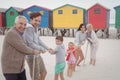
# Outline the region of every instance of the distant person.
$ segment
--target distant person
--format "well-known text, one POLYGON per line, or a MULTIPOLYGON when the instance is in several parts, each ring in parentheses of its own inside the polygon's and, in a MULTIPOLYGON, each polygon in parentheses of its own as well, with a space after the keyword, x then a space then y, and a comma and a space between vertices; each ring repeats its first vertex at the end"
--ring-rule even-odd
MULTIPOLYGON (((34 12, 30 14, 30 23, 28 23, 25 31, 23 35, 24 40, 28 46, 34 49, 36 49, 42 51, 43 53, 47 52, 44 50, 46 50, 50 51, 51 49, 41 40, 39 35, 37 34, 39 25, 40 24, 42 15, 38 12, 34 12)), ((33 78, 33 74, 32 76, 33 72, 33 62, 35 56, 35 65, 34 72, 35 70, 34 75, 34 80, 45 80, 45 79, 47 72, 42 58, 40 54, 36 55, 28 55, 26 59, 29 67, 30 69, 31 78, 33 78)))
POLYGON ((9 29, 10 28, 6 28, 4 34, 6 35, 9 29))
POLYGON ((98 48, 98 40, 97 36, 93 30, 93 28, 92 24, 87 24, 86 28, 87 26, 87 33, 86 31, 87 37, 88 42, 89 40, 90 46, 90 51, 91 49, 90 58, 90 64, 95 65, 96 63, 96 55, 98 48))
POLYGON ((66 66, 65 59, 66 52, 65 47, 63 43, 63 37, 61 36, 57 36, 55 40, 56 41, 56 45, 57 45, 55 49, 56 50, 54 50, 51 52, 49 53, 57 55, 56 56, 56 62, 55 71, 55 75, 54 80, 58 80, 59 75, 61 80, 65 80, 64 77, 64 73, 63 75, 65 67, 66 66))
POLYGON ((38 54, 39 52, 39 51, 28 47, 24 42, 23 38, 22 37, 24 31, 26 27, 27 21, 27 19, 23 16, 17 16, 15 19, 15 23, 13 28, 9 30, 5 36, 3 44, 2 55, 1 57, 2 61, 1 59, 2 67, 2 71, 4 76, 6 80, 26 80, 25 69, 24 70, 25 55, 29 55, 38 54))
POLYGON ((67 75, 68 77, 72 77, 72 74, 74 70, 75 72, 76 59, 76 57, 75 46, 73 42, 69 42, 68 44, 67 55, 66 59, 68 66, 67 71, 67 75))
POLYGON ((80 24, 80 25, 76 33, 75 38, 75 42, 77 50, 76 51, 77 60, 76 61, 77 66, 80 66, 80 63, 84 60, 84 56, 81 48, 84 44, 86 39, 86 31, 85 33, 86 28, 84 24, 80 24))

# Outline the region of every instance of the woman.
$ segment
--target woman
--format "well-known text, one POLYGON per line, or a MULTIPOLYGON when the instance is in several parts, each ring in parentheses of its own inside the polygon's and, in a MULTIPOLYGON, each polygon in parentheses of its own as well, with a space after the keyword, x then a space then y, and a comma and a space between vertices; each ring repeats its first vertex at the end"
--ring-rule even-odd
POLYGON ((86 31, 87 37, 88 42, 89 40, 91 52, 90 53, 90 64, 95 65, 96 61, 96 54, 98 47, 98 40, 97 36, 93 30, 93 28, 92 24, 87 24, 86 28, 87 26, 87 33, 86 31))
POLYGON ((80 66, 80 63, 84 60, 84 56, 81 48, 85 42, 86 38, 86 34, 85 29, 86 29, 84 24, 80 24, 80 25, 76 33, 75 40, 76 48, 77 48, 76 52, 77 58, 76 62, 77 66, 80 66))
MULTIPOLYGON (((35 49, 42 51, 44 54, 45 52, 45 50, 52 50, 43 42, 42 41, 39 37, 38 33, 37 35, 39 25, 41 21, 41 17, 42 15, 38 12, 34 12, 30 14, 30 24, 27 24, 27 27, 23 35, 23 37, 27 45, 32 48, 35 49)), ((45 80, 45 79, 47 72, 42 58, 41 55, 34 55, 36 56, 32 55, 28 55, 30 56, 27 56, 27 62, 29 66, 30 70, 31 77, 33 78, 33 73, 34 75, 34 80, 45 80), (33 60, 35 56, 35 70, 34 68, 35 73, 31 72, 33 71, 33 60)))

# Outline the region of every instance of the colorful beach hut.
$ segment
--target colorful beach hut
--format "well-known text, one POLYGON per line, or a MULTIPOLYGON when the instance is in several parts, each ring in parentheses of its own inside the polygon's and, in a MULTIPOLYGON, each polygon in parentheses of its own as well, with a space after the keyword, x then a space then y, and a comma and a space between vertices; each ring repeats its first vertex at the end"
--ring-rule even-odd
POLYGON ((6 25, 6 24, 5 11, 8 9, 0 8, 0 28, 3 27, 7 26, 6 25))
POLYGON ((53 27, 56 28, 78 28, 81 23, 85 23, 85 9, 83 9, 83 8, 68 4, 67 4, 65 5, 64 5, 55 9, 53 9, 53 27))
POLYGON ((40 6, 34 5, 25 9, 21 12, 23 16, 24 15, 30 22, 30 18, 29 13, 34 12, 39 12, 43 15, 42 16, 41 22, 39 26, 40 28, 44 28, 51 27, 52 22, 50 22, 50 18, 52 18, 49 16, 53 16, 51 14, 51 10, 47 8, 45 8, 40 6))
POLYGON ((14 7, 10 7, 6 12, 6 24, 7 28, 9 28, 13 27, 14 23, 14 21, 17 15, 18 16, 19 15, 21 10, 22 10, 22 8, 14 7))
POLYGON ((88 14, 88 23, 91 23, 94 27, 94 29, 107 29, 105 28, 109 27, 110 13, 110 9, 107 8, 97 3, 97 4, 94 5, 87 10, 88 14))
POLYGON ((116 13, 115 16, 115 27, 120 29, 120 5, 115 7, 114 8, 116 13))

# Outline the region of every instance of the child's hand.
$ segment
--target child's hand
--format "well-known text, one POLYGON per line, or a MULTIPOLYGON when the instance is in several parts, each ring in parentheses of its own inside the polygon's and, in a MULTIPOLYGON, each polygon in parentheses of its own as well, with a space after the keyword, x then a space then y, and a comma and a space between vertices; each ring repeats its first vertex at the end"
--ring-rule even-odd
POLYGON ((75 51, 78 47, 76 46, 74 46, 75 51))
POLYGON ((48 52, 52 52, 54 50, 50 48, 48 51, 48 52))
POLYGON ((53 49, 51 49, 50 48, 49 53, 53 54, 51 53, 54 53, 53 49))
POLYGON ((45 53, 47 52, 44 50, 42 50, 43 55, 45 53))
POLYGON ((76 46, 74 48, 75 50, 79 50, 77 49, 80 47, 76 46))

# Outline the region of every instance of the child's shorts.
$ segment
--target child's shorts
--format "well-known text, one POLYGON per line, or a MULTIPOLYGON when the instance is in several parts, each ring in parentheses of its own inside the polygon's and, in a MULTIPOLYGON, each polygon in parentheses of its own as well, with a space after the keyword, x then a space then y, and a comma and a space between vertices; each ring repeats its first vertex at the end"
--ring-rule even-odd
POLYGON ((66 63, 71 64, 75 64, 76 62, 76 60, 68 60, 68 62, 66 63))
POLYGON ((66 64, 67 63, 64 62, 56 64, 55 69, 55 74, 58 74, 64 71, 66 64))

